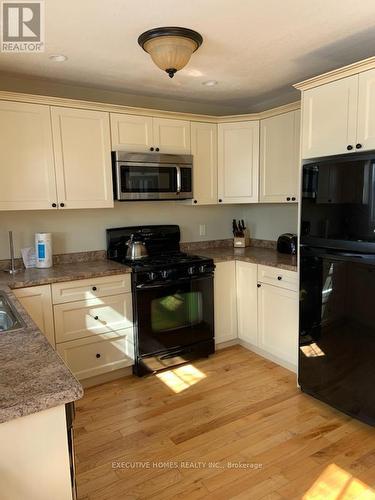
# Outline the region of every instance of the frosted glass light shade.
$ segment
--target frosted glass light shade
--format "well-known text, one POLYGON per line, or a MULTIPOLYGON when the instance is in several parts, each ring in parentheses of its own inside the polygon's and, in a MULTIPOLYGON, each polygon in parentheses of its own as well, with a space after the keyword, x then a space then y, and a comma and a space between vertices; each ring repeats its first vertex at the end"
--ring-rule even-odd
POLYGON ((187 38, 175 36, 161 36, 163 37, 154 38, 148 41, 144 45, 144 50, 149 53, 154 63, 161 69, 165 71, 172 69, 177 71, 186 66, 190 59, 192 54, 197 49, 197 44, 192 40, 187 38))
POLYGON ((155 28, 141 34, 138 39, 139 44, 151 57, 154 63, 161 69, 167 72, 172 79, 176 72, 186 66, 190 59, 193 52, 197 50, 202 43, 203 40, 201 35, 195 31, 186 28, 174 27, 165 27, 161 28, 155 28))

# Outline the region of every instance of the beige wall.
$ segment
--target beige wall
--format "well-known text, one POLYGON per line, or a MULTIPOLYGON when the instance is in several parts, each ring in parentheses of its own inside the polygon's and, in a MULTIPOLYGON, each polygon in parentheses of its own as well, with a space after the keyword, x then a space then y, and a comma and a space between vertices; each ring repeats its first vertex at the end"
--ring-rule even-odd
POLYGON ((232 218, 244 218, 250 229, 252 237, 266 239, 276 239, 281 232, 296 231, 297 221, 296 207, 281 205, 251 205, 246 206, 236 205, 204 207, 192 207, 173 202, 151 202, 145 203, 138 202, 134 203, 116 203, 113 209, 44 211, 0 212, 0 259, 9 258, 8 236, 7 231, 13 229, 16 253, 19 254, 20 248, 33 245, 35 232, 53 232, 53 253, 64 253, 91 250, 98 250, 106 248, 105 235, 105 228, 144 224, 177 224, 181 227, 182 241, 195 241, 227 238, 231 237, 232 218), (199 235, 199 224, 206 224, 207 232, 205 238, 199 235))
POLYGON ((277 240, 279 235, 286 232, 297 233, 298 223, 298 208, 297 204, 255 204, 253 205, 247 205, 243 207, 243 211, 244 219, 247 221, 251 236, 258 239, 277 240))

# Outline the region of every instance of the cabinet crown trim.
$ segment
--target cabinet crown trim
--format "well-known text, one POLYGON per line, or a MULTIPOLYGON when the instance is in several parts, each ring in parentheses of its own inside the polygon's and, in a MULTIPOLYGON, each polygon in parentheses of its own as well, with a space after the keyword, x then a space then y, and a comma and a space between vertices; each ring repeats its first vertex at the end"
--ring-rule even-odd
POLYGON ((334 70, 321 74, 297 83, 292 86, 297 89, 303 91, 308 90, 321 85, 328 83, 350 76, 375 68, 375 56, 368 58, 334 70))
POLYGON ((153 117, 158 118, 165 118, 212 123, 220 123, 251 120, 258 120, 295 110, 301 108, 301 102, 298 101, 261 112, 255 113, 236 115, 224 115, 222 116, 166 111, 155 109, 127 106, 90 101, 23 93, 4 91, 0 91, 0 100, 29 103, 53 106, 57 106, 75 108, 89 110, 128 114, 153 117))

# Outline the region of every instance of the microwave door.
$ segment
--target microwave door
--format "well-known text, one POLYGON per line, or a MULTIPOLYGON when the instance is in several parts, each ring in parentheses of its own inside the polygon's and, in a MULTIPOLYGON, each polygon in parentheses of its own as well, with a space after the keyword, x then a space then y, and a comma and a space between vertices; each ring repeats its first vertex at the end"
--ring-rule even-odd
POLYGON ((181 182, 178 178, 178 167, 175 165, 162 165, 155 163, 128 163, 124 162, 119 164, 117 168, 117 182, 118 198, 121 200, 135 200, 172 199, 177 198, 178 186, 181 182))

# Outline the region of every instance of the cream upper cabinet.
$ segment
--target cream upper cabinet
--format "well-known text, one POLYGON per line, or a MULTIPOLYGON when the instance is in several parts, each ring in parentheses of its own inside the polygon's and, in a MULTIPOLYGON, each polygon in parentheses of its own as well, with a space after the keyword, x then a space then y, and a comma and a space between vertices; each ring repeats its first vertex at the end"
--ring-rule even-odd
POLYGON ((215 322, 215 344, 232 340, 237 338, 237 311, 236 288, 236 284, 235 261, 229 261, 227 262, 221 262, 216 264, 214 283, 214 300, 215 322))
POLYGON ((238 335, 238 338, 257 347, 258 341, 257 308, 257 264, 238 261, 236 263, 236 278, 237 300, 238 335))
POLYGON ((146 116, 130 115, 120 113, 116 114, 111 113, 111 124, 112 150, 121 150, 133 152, 147 152, 151 151, 163 153, 180 154, 189 154, 191 149, 190 138, 190 122, 182 120, 159 118, 154 118, 146 116))
POLYGON ((258 201, 259 146, 259 121, 248 121, 242 122, 218 124, 218 193, 219 203, 254 203, 258 201))
POLYGON ((55 347, 55 340, 54 327, 53 312, 51 292, 51 285, 42 285, 12 290, 13 292, 40 330, 47 338, 53 347, 55 347))
POLYGON ((299 183, 299 171, 300 155, 299 146, 300 142, 299 138, 300 134, 300 110, 297 110, 261 120, 260 133, 260 192, 259 201, 267 203, 294 202, 298 201, 299 183))
POLYGON ((302 105, 303 109, 302 118, 302 158, 311 158, 339 154, 355 150, 356 142, 358 85, 358 74, 304 91, 302 105))
POLYGON ((192 203, 202 205, 217 204, 217 125, 208 123, 191 122, 191 152, 193 156, 193 191, 194 199, 192 203))
POLYGON ((0 101, 0 210, 52 209, 57 200, 54 166, 53 147, 50 118, 50 111, 48 106, 8 101, 0 101))
POLYGON ((359 74, 358 110, 357 133, 356 146, 356 150, 370 150, 375 149, 375 69, 373 69, 359 74))
POLYGON ((113 207, 113 197, 109 114, 105 112, 58 107, 52 107, 51 112, 54 144, 56 176, 59 208, 98 208, 113 207))
POLYGON ((189 154, 191 150, 190 135, 190 122, 188 121, 160 118, 153 118, 153 134, 155 147, 159 148, 161 153, 189 154))
POLYGON ((115 114, 111 113, 110 117, 111 123, 112 149, 113 151, 120 150, 132 152, 149 152, 151 147, 153 147, 153 117, 122 114, 115 114))

